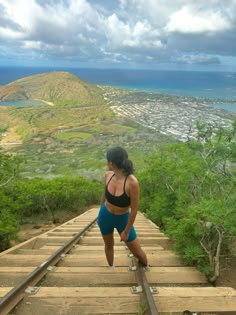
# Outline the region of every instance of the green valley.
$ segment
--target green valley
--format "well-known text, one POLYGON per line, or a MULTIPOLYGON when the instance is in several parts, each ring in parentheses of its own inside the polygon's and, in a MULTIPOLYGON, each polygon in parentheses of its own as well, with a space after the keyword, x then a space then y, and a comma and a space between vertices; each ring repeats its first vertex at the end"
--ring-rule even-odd
POLYGON ((38 176, 50 178, 55 176, 72 175, 79 175, 100 180, 103 173, 106 168, 105 161, 105 153, 108 146, 119 145, 127 147, 138 169, 142 167, 145 156, 159 144, 176 141, 170 137, 162 135, 157 131, 142 126, 126 117, 120 117, 112 111, 109 101, 105 95, 111 94, 117 97, 124 97, 129 92, 108 87, 92 85, 69 73, 63 72, 53 72, 28 77, 13 82, 0 88, 0 99, 5 100, 22 100, 23 96, 27 101, 36 99, 46 101, 45 105, 29 106, 0 106, 0 118, 1 146, 4 151, 23 156, 26 162, 22 167, 21 174, 29 178, 38 176))

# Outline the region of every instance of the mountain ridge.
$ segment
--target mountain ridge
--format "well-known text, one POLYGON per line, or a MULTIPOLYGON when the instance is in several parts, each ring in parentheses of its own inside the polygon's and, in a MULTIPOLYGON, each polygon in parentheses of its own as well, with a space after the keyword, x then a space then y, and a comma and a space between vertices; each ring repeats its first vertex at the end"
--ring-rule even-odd
POLYGON ((39 100, 50 102, 56 105, 74 105, 78 106, 98 104, 98 102, 104 102, 103 94, 102 90, 98 86, 82 80, 77 76, 69 72, 59 71, 52 72, 47 72, 18 79, 3 86, 0 86, 0 101, 6 101, 39 100))

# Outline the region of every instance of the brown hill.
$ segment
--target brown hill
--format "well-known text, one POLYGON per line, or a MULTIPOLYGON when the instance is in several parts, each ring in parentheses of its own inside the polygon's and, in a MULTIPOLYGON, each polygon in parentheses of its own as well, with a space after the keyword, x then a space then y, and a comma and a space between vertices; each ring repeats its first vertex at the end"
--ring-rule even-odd
POLYGON ((102 90, 98 86, 82 81, 79 77, 68 72, 50 72, 26 77, 15 81, 4 86, 0 87, 0 100, 11 100, 15 101, 20 100, 34 100, 36 99, 51 102, 57 105, 96 105, 103 101, 102 90))
POLYGON ((20 86, 16 85, 7 85, 5 86, 1 86, 0 89, 0 98, 2 101, 15 100, 15 99, 19 100, 23 100, 27 99, 22 88, 20 86))

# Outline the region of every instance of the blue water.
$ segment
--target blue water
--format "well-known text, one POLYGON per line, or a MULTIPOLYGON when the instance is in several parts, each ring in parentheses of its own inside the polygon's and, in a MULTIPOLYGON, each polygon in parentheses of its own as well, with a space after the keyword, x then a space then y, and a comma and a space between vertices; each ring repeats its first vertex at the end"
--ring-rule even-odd
POLYGON ((91 83, 102 85, 106 85, 123 88, 165 93, 175 95, 181 95, 208 98, 213 100, 213 107, 214 105, 214 99, 220 99, 223 101, 215 105, 219 108, 224 108, 231 111, 236 111, 236 105, 226 101, 236 101, 236 72, 209 72, 187 71, 169 71, 147 70, 113 69, 86 69, 64 68, 41 68, 37 67, 33 68, 29 67, 0 67, 0 85, 6 84, 20 78, 34 74, 52 71, 68 71, 91 83))
POLYGON ((224 109, 228 111, 235 112, 236 112, 236 103, 220 103, 216 104, 212 104, 209 106, 215 107, 213 108, 224 109))
POLYGON ((0 101, 0 106, 30 106, 45 105, 45 103, 40 101, 30 100, 23 100, 25 101, 21 100, 23 101, 0 101))

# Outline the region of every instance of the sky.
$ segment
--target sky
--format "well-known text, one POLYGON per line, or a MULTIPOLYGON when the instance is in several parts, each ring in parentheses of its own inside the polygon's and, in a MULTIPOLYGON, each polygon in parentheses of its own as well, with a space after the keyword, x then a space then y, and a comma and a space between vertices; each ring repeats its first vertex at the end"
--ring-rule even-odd
POLYGON ((192 70, 236 71, 236 0, 0 0, 0 66, 50 66, 96 68, 106 68, 192 70))

